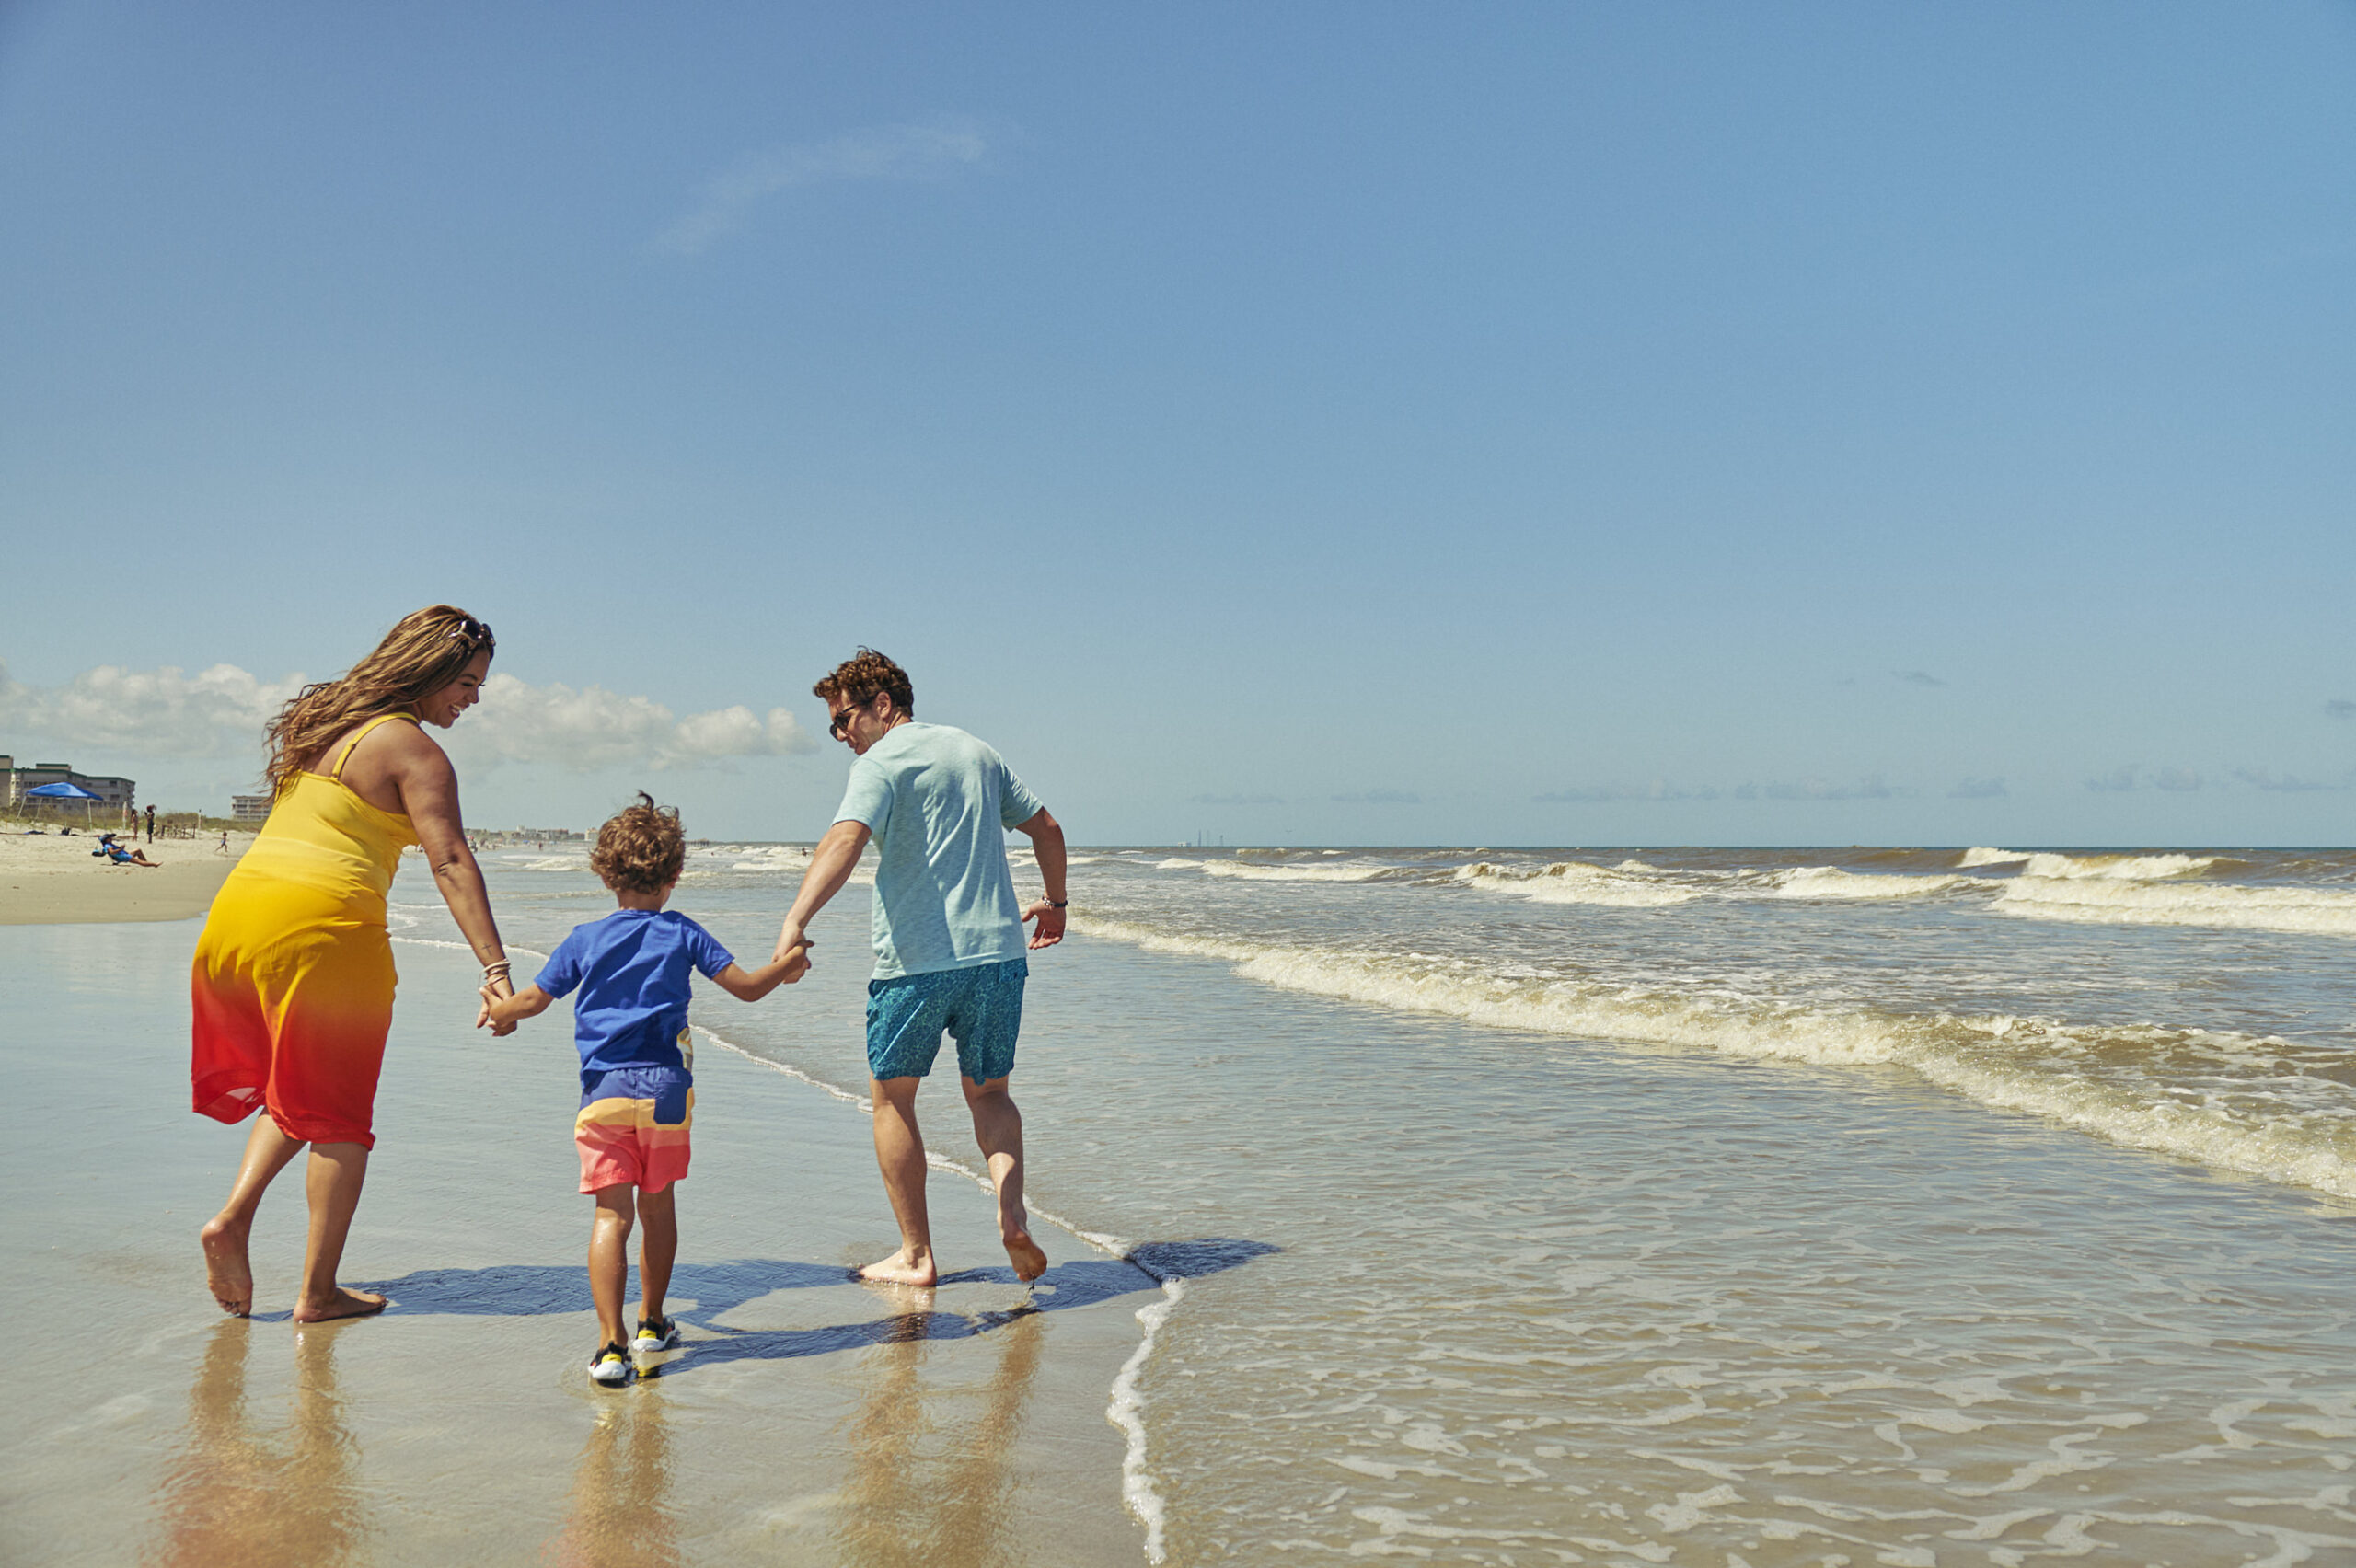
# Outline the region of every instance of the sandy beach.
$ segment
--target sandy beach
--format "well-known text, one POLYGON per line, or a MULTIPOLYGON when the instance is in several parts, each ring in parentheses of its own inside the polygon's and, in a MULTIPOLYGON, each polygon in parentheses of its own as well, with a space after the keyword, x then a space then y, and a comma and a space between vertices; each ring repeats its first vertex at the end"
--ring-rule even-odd
POLYGON ((0 836, 0 925, 181 920, 202 915, 252 836, 232 832, 227 853, 218 848, 218 836, 148 843, 123 838, 158 863, 156 868, 115 866, 93 855, 98 834, 29 833, 15 826, 0 836))
POLYGON ((370 1177, 344 1273, 394 1298, 381 1319, 301 1329, 287 1320, 305 1214, 297 1178, 272 1191, 253 1239, 259 1311, 251 1321, 222 1320, 204 1292, 193 1230, 228 1182, 245 1132, 191 1115, 186 1105, 185 967, 199 928, 194 923, 19 927, 0 934, 0 980, 20 1014, 4 1049, 46 1106, 83 1105, 93 1114, 29 1116, 5 1156, 21 1256, 3 1288, 12 1321, 56 1325, 55 1342, 18 1365, 18 1419, 0 1441, 0 1561, 40 1564, 469 1562, 1095 1563, 1138 1560, 1140 1536, 1121 1505, 1122 1434, 1105 1419, 1107 1391, 1140 1338, 1135 1310, 1161 1297, 1146 1274, 1047 1227, 1039 1233, 1053 1265, 1035 1289, 1016 1284, 997 1247, 985 1193, 953 1171, 935 1175, 931 1205, 951 1276, 934 1292, 862 1286, 846 1274, 893 1243, 862 1116, 822 1089, 713 1045, 701 1054, 694 1172, 680 1190, 683 1244, 672 1306, 688 1337, 654 1378, 617 1392, 591 1388, 582 1371, 595 1336, 583 1263, 588 1220, 570 1138, 575 1065, 563 1022, 498 1042, 468 1029, 472 972, 463 954, 407 946, 370 1177))

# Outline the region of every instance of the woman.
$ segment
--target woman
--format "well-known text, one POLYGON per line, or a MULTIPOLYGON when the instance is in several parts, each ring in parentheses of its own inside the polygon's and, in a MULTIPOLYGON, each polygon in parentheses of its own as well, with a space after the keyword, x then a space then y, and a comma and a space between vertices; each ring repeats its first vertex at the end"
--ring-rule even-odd
POLYGON ((478 867, 466 843, 453 767, 422 725, 446 729, 478 699, 495 646, 489 628, 453 606, 436 605, 407 616, 341 679, 306 686, 267 728, 272 808, 265 825, 215 898, 197 949, 193 973, 193 1108, 232 1124, 261 1108, 226 1205, 201 1231, 210 1286, 225 1312, 244 1317, 253 1305, 247 1239, 263 1191, 307 1143, 310 1227, 294 1320, 322 1320, 380 1311, 382 1296, 339 1287, 335 1275, 373 1146, 373 1100, 390 1021, 396 975, 387 928, 387 894, 403 847, 422 845, 439 889, 496 995, 508 991, 507 966, 478 867))

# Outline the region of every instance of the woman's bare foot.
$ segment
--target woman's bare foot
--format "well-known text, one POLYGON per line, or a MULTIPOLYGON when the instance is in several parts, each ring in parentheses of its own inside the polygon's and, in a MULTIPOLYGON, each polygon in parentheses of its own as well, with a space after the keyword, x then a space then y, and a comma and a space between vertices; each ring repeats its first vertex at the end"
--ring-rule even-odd
POLYGON ((333 1296, 320 1301, 306 1300, 297 1305, 292 1319, 297 1322, 316 1322, 370 1315, 384 1310, 388 1299, 378 1293, 337 1288, 333 1296))
POLYGON ((217 1216, 200 1229, 200 1240, 205 1257, 208 1286, 225 1313, 238 1318, 249 1315, 252 1303, 252 1285, 248 1252, 248 1228, 217 1216))
POLYGON ((929 1251, 912 1256, 905 1247, 888 1257, 854 1272, 854 1278, 867 1281, 931 1287, 938 1282, 937 1266, 929 1251))
POLYGON ((1047 1268, 1048 1261, 1044 1251, 1034 1240, 1028 1231, 1018 1225, 1002 1233, 1002 1241, 1019 1279, 1027 1282, 1039 1277, 1047 1268))

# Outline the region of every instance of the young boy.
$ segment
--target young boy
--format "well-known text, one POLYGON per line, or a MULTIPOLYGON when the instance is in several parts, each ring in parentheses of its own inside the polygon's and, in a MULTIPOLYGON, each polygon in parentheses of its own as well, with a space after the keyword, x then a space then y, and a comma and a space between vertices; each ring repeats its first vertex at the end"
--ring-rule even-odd
POLYGON ((691 967, 742 1000, 754 1001, 807 972, 806 945, 748 974, 702 927, 664 907, 681 876, 686 845, 678 817, 641 792, 640 801, 602 825, 591 864, 620 905, 612 916, 577 928, 561 941, 533 985, 502 1000, 482 991, 494 1033, 503 1035, 577 988, 574 1014, 583 1097, 574 1128, 583 1173, 580 1190, 597 1200, 587 1264, 602 1339, 588 1373, 599 1385, 618 1386, 635 1376, 623 1329, 626 1251, 635 1207, 645 1227, 639 1262, 643 1304, 632 1349, 644 1355, 676 1345, 679 1330, 662 1311, 677 1245, 673 1184, 687 1172, 692 1104, 692 1044, 687 1024, 691 967))

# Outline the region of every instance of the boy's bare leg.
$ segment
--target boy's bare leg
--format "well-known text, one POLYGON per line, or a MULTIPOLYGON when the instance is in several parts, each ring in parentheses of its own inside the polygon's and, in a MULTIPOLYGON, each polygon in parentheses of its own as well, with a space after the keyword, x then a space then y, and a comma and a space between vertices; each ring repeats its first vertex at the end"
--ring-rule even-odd
POLYGON ((283 1133, 266 1109, 256 1117, 229 1199, 221 1211, 200 1229, 200 1241, 206 1259, 208 1286, 225 1313, 241 1317, 250 1314, 252 1289, 248 1247, 251 1223, 269 1184, 305 1145, 283 1133))
POLYGON ((1001 1239, 1020 1280, 1036 1279, 1047 1268, 1047 1258, 1030 1235, 1023 1196, 1023 1149, 1021 1114, 1009 1091, 1009 1079, 1003 1077, 981 1083, 961 1078, 960 1081, 972 1114, 976 1136, 996 1190, 1001 1239))
POLYGON ((627 1269, 627 1245, 633 1220, 633 1188, 626 1183, 603 1188, 594 1194, 596 1205, 588 1256, 589 1281, 600 1327, 600 1345, 629 1342, 622 1321, 627 1269))
POLYGON ((638 1211, 643 1225, 640 1260, 641 1297, 641 1319, 661 1320, 677 1248, 677 1236, 674 1184, 656 1192, 643 1192, 638 1197, 638 1211))
POLYGON ((301 1292, 293 1317, 296 1322, 309 1322, 367 1315, 383 1309, 387 1299, 377 1293, 346 1290, 336 1284, 337 1270, 364 1181, 369 1150, 356 1142, 313 1144, 306 1175, 309 1226, 301 1292))
POLYGON ((926 1193, 927 1162, 913 1103, 922 1079, 912 1077, 871 1081, 874 1142, 879 1166, 903 1240, 900 1251, 858 1271, 858 1278, 930 1287, 937 1282, 937 1270, 930 1247, 926 1193))

